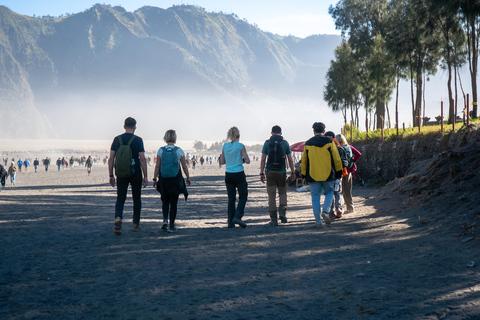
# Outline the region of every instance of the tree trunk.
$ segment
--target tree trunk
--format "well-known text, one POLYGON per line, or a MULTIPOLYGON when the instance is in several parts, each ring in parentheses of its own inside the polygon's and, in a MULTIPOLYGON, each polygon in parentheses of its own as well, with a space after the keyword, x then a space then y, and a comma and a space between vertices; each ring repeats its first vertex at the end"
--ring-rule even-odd
POLYGON ((419 119, 422 113, 421 114, 422 104, 422 98, 423 80, 423 76, 421 68, 418 68, 416 78, 416 97, 414 115, 414 127, 422 125, 421 124, 421 119, 419 119))
POLYGON ((411 61, 410 64, 410 75, 411 93, 412 111, 412 122, 415 127, 415 119, 416 117, 415 112, 414 93, 414 83, 413 85, 414 80, 413 65, 411 61))
POLYGON ((397 75, 396 92, 396 97, 395 110, 396 132, 398 137, 399 131, 398 132, 399 125, 398 121, 399 121, 398 113, 398 109, 399 91, 399 83, 400 79, 399 75, 397 75))
POLYGON ((385 103, 381 101, 379 97, 377 97, 376 104, 376 115, 377 129, 381 129, 382 125, 382 119, 385 119, 385 103))
POLYGON ((470 29, 468 42, 469 44, 469 49, 471 53, 469 56, 470 71, 472 90, 472 94, 473 110, 472 108, 473 117, 477 117, 477 86, 477 80, 478 58, 478 43, 476 26, 477 18, 473 17, 469 19, 469 27, 470 29))

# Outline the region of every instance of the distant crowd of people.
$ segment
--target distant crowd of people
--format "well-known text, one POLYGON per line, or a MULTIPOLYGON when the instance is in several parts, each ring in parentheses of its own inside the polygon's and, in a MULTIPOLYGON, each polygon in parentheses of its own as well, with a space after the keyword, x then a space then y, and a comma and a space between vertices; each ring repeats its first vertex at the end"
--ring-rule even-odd
MULTIPOLYGON (((15 185, 17 174, 22 172, 28 173, 31 165, 33 165, 35 173, 38 173, 40 163, 44 168, 45 172, 49 172, 49 168, 52 164, 52 161, 50 157, 46 157, 41 160, 35 158, 32 163, 30 158, 13 158, 3 157, 3 164, 0 162, 0 192, 2 187, 5 187, 7 178, 8 179, 9 177, 11 186, 15 185)), ((76 157, 71 156, 68 160, 64 157, 60 157, 55 161, 54 165, 56 165, 58 171, 76 166, 83 166, 87 167, 87 173, 90 175, 93 164, 97 163, 101 160, 97 157, 88 156, 76 157)), ((108 162, 104 159, 104 163, 108 162)))
MULTIPOLYGON (((348 143, 343 135, 325 131, 326 127, 322 122, 315 122, 312 127, 314 135, 305 142, 300 163, 300 172, 296 171, 289 143, 283 139, 281 127, 273 125, 270 138, 263 144, 260 166, 260 182, 266 183, 268 198, 268 207, 270 219, 269 226, 277 226, 278 222, 287 223, 287 162, 291 172, 289 179, 293 181, 298 177, 307 183, 310 190, 312 207, 315 225, 330 224, 332 219, 341 218, 344 213, 354 213, 352 193, 352 174, 356 172, 356 163, 362 154, 348 143), (323 208, 320 203, 322 190, 324 197, 323 208), (279 196, 279 205, 277 210, 276 196, 277 192, 279 196), (343 201, 347 207, 344 211, 343 201)), ((133 218, 132 231, 140 231, 141 189, 148 185, 147 162, 142 138, 135 135, 136 120, 130 117, 124 121, 124 133, 115 137, 112 143, 108 161, 109 181, 112 187, 117 186, 117 197, 115 205, 114 233, 120 235, 122 231, 123 212, 129 184, 131 186, 133 201, 133 218)), ((176 232, 177 202, 182 193, 187 200, 188 194, 187 187, 191 185, 189 170, 189 162, 195 168, 197 157, 188 157, 180 147, 175 146, 177 135, 175 130, 167 130, 164 136, 165 145, 158 150, 156 158, 153 179, 153 187, 159 191, 162 203, 163 221, 160 228, 168 232, 176 232)), ((225 183, 228 197, 227 214, 227 228, 233 228, 237 225, 245 229, 247 225, 243 218, 248 197, 248 186, 243 166, 251 162, 245 146, 240 141, 240 130, 236 127, 231 127, 227 133, 228 142, 223 145, 221 154, 218 158, 219 165, 225 165, 225 183)), ((215 158, 201 156, 199 160, 201 165, 207 161, 212 163, 215 158)))

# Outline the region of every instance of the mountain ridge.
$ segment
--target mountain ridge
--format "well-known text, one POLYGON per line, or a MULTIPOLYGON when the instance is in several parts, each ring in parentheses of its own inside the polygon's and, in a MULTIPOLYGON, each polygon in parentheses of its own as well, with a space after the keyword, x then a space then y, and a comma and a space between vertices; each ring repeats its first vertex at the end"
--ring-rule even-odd
MULTIPOLYGON (((320 99, 326 70, 325 56, 333 58, 333 51, 322 52, 324 37, 316 36, 306 38, 284 37, 265 32, 233 16, 220 13, 210 13, 196 6, 179 5, 167 9, 145 6, 133 12, 127 12, 123 7, 97 4, 83 12, 59 18, 37 18, 17 14, 4 6, 0 6, 0 68, 0 81, 5 84, 0 90, 0 100, 3 111, 12 122, 10 129, 0 128, 0 136, 6 138, 40 137, 38 138, 68 137, 69 126, 60 124, 76 117, 72 110, 94 101, 107 100, 118 95, 152 95, 151 101, 146 101, 145 105, 153 105, 155 100, 166 96, 183 95, 186 89, 194 102, 196 96, 205 97, 204 103, 209 104, 207 96, 214 97, 212 104, 222 103, 237 110, 259 97, 274 97, 280 102, 286 97, 320 99), (32 114, 28 124, 21 124, 16 113, 32 114), (12 129, 21 125, 27 129, 21 132, 12 129), (78 105, 71 105, 76 98, 78 105), (57 114, 62 112, 64 119, 57 114)), ((340 42, 340 36, 328 37, 328 42, 340 42)), ((117 107, 123 111, 128 108, 126 102, 117 107)))

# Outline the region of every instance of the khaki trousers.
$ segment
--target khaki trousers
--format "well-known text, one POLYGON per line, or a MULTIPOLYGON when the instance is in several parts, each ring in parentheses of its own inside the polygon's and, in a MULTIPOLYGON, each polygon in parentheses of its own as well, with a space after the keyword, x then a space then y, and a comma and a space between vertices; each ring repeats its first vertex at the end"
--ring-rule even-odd
POLYGON ((342 184, 343 196, 347 210, 351 210, 352 211, 354 210, 352 194, 352 185, 353 187, 352 173, 348 173, 347 175, 342 178, 342 184))
POLYGON ((276 190, 278 187, 279 200, 279 204, 280 210, 287 206, 287 193, 286 176, 286 172, 270 171, 266 173, 267 190, 268 200, 269 212, 277 212, 276 199, 276 190))

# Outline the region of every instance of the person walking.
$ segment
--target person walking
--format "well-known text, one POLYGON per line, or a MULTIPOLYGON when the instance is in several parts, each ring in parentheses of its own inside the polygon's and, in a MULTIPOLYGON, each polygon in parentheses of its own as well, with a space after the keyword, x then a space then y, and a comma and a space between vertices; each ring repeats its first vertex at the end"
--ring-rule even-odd
POLYGON ((38 158, 35 158, 34 162, 33 162, 35 173, 39 172, 38 171, 39 162, 38 158))
POLYGON ((0 191, 1 193, 1 189, 2 185, 4 188, 5 184, 5 177, 7 174, 7 172, 5 168, 1 163, 0 165, 0 191))
POLYGON ((12 161, 10 167, 8 169, 8 175, 10 176, 11 184, 11 185, 15 185, 15 181, 16 173, 17 168, 16 167, 14 161, 12 161))
POLYGON ((246 229, 247 225, 242 219, 243 217, 248 195, 248 186, 244 170, 243 163, 249 164, 250 162, 245 146, 239 142, 240 134, 238 127, 233 127, 228 130, 227 137, 230 141, 224 144, 222 148, 222 153, 220 157, 220 164, 226 164, 225 180, 228 197, 228 216, 227 220, 228 224, 228 228, 234 228, 236 223, 242 227, 246 229), (239 199, 237 207, 235 210, 236 198, 236 193, 238 189, 239 199))
POLYGON ((25 172, 29 172, 28 171, 30 165, 30 163, 27 157, 24 162, 25 172))
POLYGON ((115 222, 114 233, 120 235, 122 231, 122 224, 124 204, 126 200, 128 186, 131 185, 133 202, 133 218, 132 231, 140 231, 141 199, 141 188, 147 186, 148 178, 143 139, 134 135, 136 128, 136 120, 128 116, 124 122, 124 126, 125 132, 114 139, 112 143, 110 153, 108 165, 109 177, 109 183, 113 188, 117 182, 117 198, 115 206, 115 222), (117 179, 115 181, 114 170, 114 166, 117 179))
POLYGON ((343 134, 337 134, 336 137, 337 140, 347 153, 348 157, 353 159, 353 165, 351 168, 347 168, 347 175, 343 176, 342 181, 343 196, 346 208, 345 214, 354 213, 354 207, 352 194, 353 184, 353 175, 357 171, 357 167, 355 163, 360 159, 361 155, 360 151, 348 144, 347 140, 343 134))
POLYGON ((48 172, 48 170, 50 163, 50 159, 47 157, 46 157, 43 162, 45 168, 45 172, 48 172))
POLYGON ((19 172, 22 172, 23 161, 21 159, 20 157, 17 163, 18 165, 19 172))
POLYGON ((295 181, 295 169, 292 157, 292 152, 288 142, 283 139, 281 127, 277 125, 272 127, 270 139, 266 140, 262 149, 262 155, 260 165, 260 179, 263 184, 266 180, 267 188, 269 213, 271 220, 268 225, 274 226, 278 226, 278 221, 276 201, 276 193, 278 188, 279 200, 279 206, 278 210, 280 219, 282 223, 287 223, 286 211, 287 209, 287 193, 286 170, 286 160, 288 159, 289 168, 291 169, 291 173, 290 180, 295 181))
POLYGON ((87 171, 89 177, 90 176, 93 163, 93 161, 90 155, 86 160, 85 165, 87 167, 87 171))
MULTIPOLYGON (((342 178, 335 179, 334 190, 334 198, 332 202, 331 208, 329 212, 331 218, 341 218, 343 215, 343 196, 342 183, 342 178)), ((335 133, 331 131, 327 131, 324 135, 332 140, 335 144, 339 150, 340 158, 342 158, 342 154, 340 153, 343 149, 338 142, 335 137, 335 133), (338 148, 342 148, 341 150, 338 148)), ((342 177, 347 174, 347 168, 343 167, 342 177)), ((343 161, 342 164, 343 166, 343 161)))
POLYGON ((312 125, 314 136, 306 141, 302 157, 301 166, 302 177, 303 175, 310 186, 313 213, 315 219, 316 225, 322 226, 321 216, 326 224, 330 224, 329 211, 333 200, 335 179, 342 176, 343 169, 342 164, 338 150, 333 141, 324 136, 325 126, 322 122, 316 122, 312 125), (322 188, 324 192, 323 212, 320 214, 321 207, 320 202, 322 188))
POLYGON ((161 229, 171 232, 178 231, 175 223, 177 212, 177 206, 180 193, 184 194, 186 199, 188 195, 180 167, 181 166, 186 177, 186 185, 190 186, 191 183, 188 168, 186 163, 184 151, 179 147, 175 145, 177 138, 176 130, 167 130, 164 136, 164 140, 167 145, 159 149, 157 153, 157 160, 154 172, 153 185, 161 194, 163 218, 163 224, 161 229))

